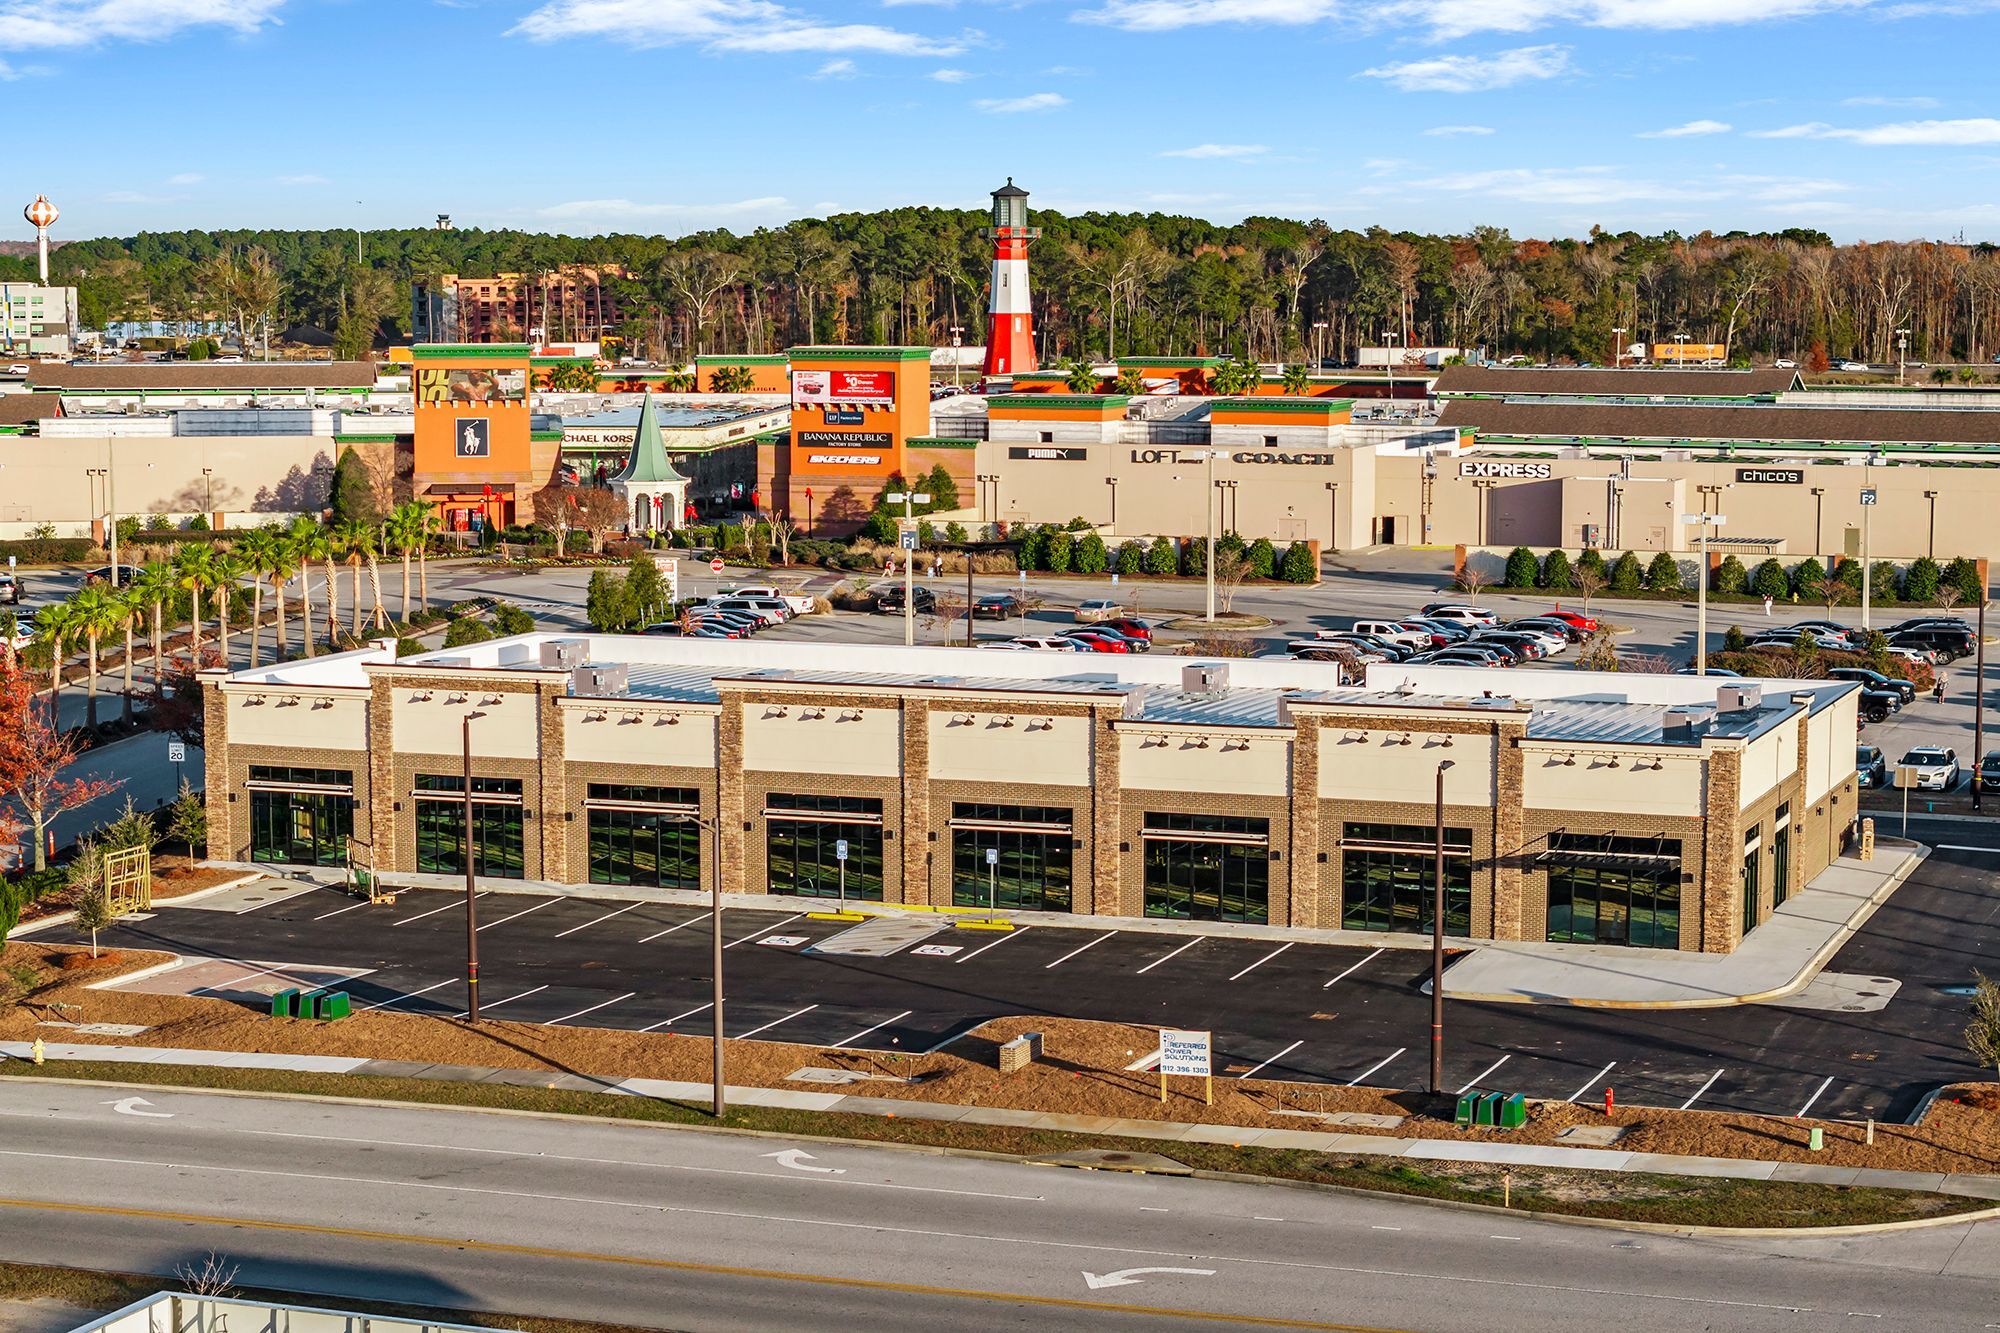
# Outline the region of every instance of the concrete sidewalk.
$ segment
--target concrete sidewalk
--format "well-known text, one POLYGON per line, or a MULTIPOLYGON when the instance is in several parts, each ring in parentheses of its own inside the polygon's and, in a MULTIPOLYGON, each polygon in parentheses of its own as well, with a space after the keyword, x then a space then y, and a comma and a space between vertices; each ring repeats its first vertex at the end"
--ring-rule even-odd
MULTIPOLYGON (((1690 1157, 1490 1141, 1447 1141, 1319 1131, 1252 1128, 1049 1113, 783 1089, 731 1086, 727 1092, 731 1106, 867 1115, 1184 1142, 1429 1160, 1907 1189, 2000 1201, 2000 1175, 1902 1171, 1723 1158, 1690 1157)), ((537 1087, 709 1105, 713 1089, 706 1083, 637 1078, 621 1080, 547 1071, 498 1069, 357 1058, 117 1046, 45 1042, 44 1059, 229 1068, 248 1068, 537 1087)), ((31 1043, 0 1041, 0 1056, 23 1062, 32 1059, 31 1043)))
POLYGON ((1697 1008, 1735 1005, 1781 998, 1803 989, 1930 852, 1922 845, 1879 838, 1873 862, 1843 856, 1779 908, 1730 955, 1615 947, 1506 941, 1481 945, 1445 973, 1445 995, 1451 999, 1516 1003, 1552 1003, 1615 1008, 1697 1008))

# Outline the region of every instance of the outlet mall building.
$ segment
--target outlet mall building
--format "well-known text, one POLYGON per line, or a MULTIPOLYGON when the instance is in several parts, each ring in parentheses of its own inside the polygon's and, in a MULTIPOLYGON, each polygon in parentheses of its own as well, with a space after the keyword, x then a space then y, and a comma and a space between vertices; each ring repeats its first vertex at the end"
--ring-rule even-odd
POLYGON ((687 889, 720 885, 728 894, 834 896, 913 904, 986 904, 1098 917, 1176 918, 1369 931, 1427 931, 1435 865, 1434 798, 1442 774, 1447 931, 1456 936, 1728 952, 1841 851, 1855 818, 1855 686, 1821 680, 1718 684, 1688 677, 1511 672, 1499 697, 1491 672, 1400 667, 1342 689, 1333 668, 1308 662, 1079 659, 1053 652, 534 634, 398 659, 390 645, 204 677, 210 857, 262 865, 340 865, 355 843, 382 874, 463 875, 467 850, 462 744, 470 722, 473 868, 487 878, 687 889))

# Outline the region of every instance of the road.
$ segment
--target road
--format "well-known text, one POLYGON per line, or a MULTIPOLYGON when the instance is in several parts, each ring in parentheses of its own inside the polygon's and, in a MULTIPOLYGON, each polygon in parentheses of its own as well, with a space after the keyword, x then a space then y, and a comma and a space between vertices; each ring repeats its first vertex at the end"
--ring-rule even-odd
POLYGON ((364 1298, 681 1329, 869 1328, 873 1329, 1263 1326, 1434 1331, 1687 1329, 1992 1328, 2000 1301, 2000 1222, 1846 1239, 1692 1239, 1600 1229, 1274 1186, 1072 1171, 866 1147, 593 1122, 8 1080, 0 1087, 7 1183, 0 1190, 0 1258, 166 1273, 215 1253, 237 1268, 237 1282, 329 1299, 364 1298))
MULTIPOLYGON (((1214 1030, 1219 1074, 1416 1089, 1427 1081, 1427 950, 1147 932, 1108 925, 1028 926, 997 936, 942 931, 884 957, 841 952, 843 925, 782 910, 731 909, 725 925, 728 1036, 875 1051, 937 1049, 996 1016, 1043 1015, 1214 1030)), ((1622 1104, 1900 1121, 1936 1086, 1981 1075, 1960 1043, 1972 973, 2000 954, 2000 896, 1992 888, 2000 851, 1940 849, 1833 959, 1831 973, 1893 979, 1877 1009, 1814 1008, 1802 1000, 1722 1009, 1642 1011, 1452 1002, 1447 1007, 1445 1083, 1576 1101, 1600 1100, 1608 1085, 1622 1104)), ((492 1017, 519 1022, 706 1033, 711 986, 707 916, 701 907, 486 892, 480 900, 482 999, 492 1017)), ((392 905, 369 907, 330 890, 307 889, 248 909, 225 897, 172 906, 101 932, 104 944, 206 957, 352 970, 355 1004, 447 1017, 463 1010, 463 916, 456 893, 408 892, 392 905)))

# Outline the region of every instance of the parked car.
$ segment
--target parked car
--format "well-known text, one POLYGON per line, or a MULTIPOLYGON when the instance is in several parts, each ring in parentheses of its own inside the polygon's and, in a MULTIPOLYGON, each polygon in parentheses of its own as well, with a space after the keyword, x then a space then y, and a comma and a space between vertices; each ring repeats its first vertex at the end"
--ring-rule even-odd
POLYGON ((664 621, 645 626, 642 633, 649 635, 720 639, 730 639, 747 637, 749 632, 719 623, 694 621, 684 628, 680 621, 664 621))
POLYGON ((1150 641, 1153 637, 1152 627, 1144 622, 1133 617, 1121 616, 1100 622, 1103 627, 1115 630, 1130 637, 1150 641))
POLYGON ((18 578, 10 573, 0 573, 0 603, 17 604, 21 601, 22 589, 18 578))
POLYGON ((1904 646, 1891 646, 1886 649, 1886 655, 1899 660, 1928 665, 1937 665, 1940 657, 1934 650, 1904 646))
POLYGON ((1477 627, 1466 623, 1442 620, 1431 617, 1415 617, 1402 623, 1410 627, 1427 629, 1443 636, 1451 642, 1461 642, 1471 637, 1477 627))
POLYGON ((710 600, 704 605, 715 610, 739 612, 755 616, 768 625, 782 624, 792 616, 793 612, 787 604, 775 598, 730 597, 710 600))
POLYGON ((1094 632, 1094 627, 1090 630, 1073 631, 1063 636, 1085 645, 1091 651, 1105 653, 1118 653, 1122 654, 1130 652, 1129 641, 1118 639, 1094 632))
POLYGON ((1090 599, 1082 602, 1076 610, 1075 617, 1079 623, 1094 623, 1112 620, 1122 617, 1124 613, 1122 605, 1114 599, 1090 599))
POLYGON ((1787 358, 1779 358, 1773 361, 1773 368, 1786 369, 1797 369, 1797 363, 1795 360, 1787 358))
POLYGON ((689 618, 697 624, 718 625, 741 631, 746 637, 757 632, 765 627, 765 622, 760 618, 741 613, 712 610, 705 608, 690 608, 689 618))
POLYGON ((1468 644, 1437 650, 1412 660, 1412 664, 1452 665, 1486 667, 1510 667, 1515 665, 1515 659, 1506 653, 1495 649, 1468 644))
POLYGON ((1893 691, 1864 688, 1859 698, 1858 711, 1861 721, 1865 723, 1881 722, 1899 710, 1901 706, 1901 697, 1893 691))
POLYGON ((1019 636, 1010 641, 1013 645, 1022 648, 1044 649, 1074 652, 1089 650, 1075 639, 1054 635, 1050 636, 1019 636))
POLYGON ((1924 629, 1941 628, 1971 635, 1975 632, 1973 626, 1960 616, 1920 616, 1906 619, 1884 629, 1883 633, 1892 635, 1898 633, 1924 629))
POLYGON ((1548 657, 1549 651, 1545 642, 1540 636, 1496 630, 1478 635, 1468 642, 1475 646, 1494 646, 1514 650, 1518 658, 1532 660, 1548 657))
MULTIPOLYGON (((892 583, 888 586, 877 589, 875 596, 875 604, 877 612, 901 612, 904 608, 904 589, 900 584, 892 583)), ((918 614, 935 611, 936 595, 931 589, 922 585, 914 585, 911 590, 911 606, 918 614)))
POLYGON ((1808 628, 1778 629, 1765 631, 1751 638, 1748 642, 1750 648, 1791 648, 1804 636, 1819 649, 1831 651, 1849 651, 1852 647, 1847 639, 1823 630, 1808 628))
POLYGON ((1499 653, 1512 666, 1541 655, 1527 640, 1512 641, 1487 635, 1479 635, 1462 647, 1480 648, 1499 653))
POLYGON ((1559 635, 1566 644, 1580 642, 1588 633, 1568 620, 1553 616, 1534 616, 1519 619, 1508 623, 1505 628, 1513 630, 1543 631, 1559 635))
POLYGON ((1789 627, 1795 631, 1802 628, 1808 628, 1838 636, 1853 642, 1859 634, 1858 629, 1833 620, 1823 619, 1808 619, 1795 622, 1789 627))
POLYGON ((1886 760, 1880 748, 1870 744, 1857 744, 1857 777, 1861 788, 1882 788, 1888 783, 1886 760))
POLYGON ((13 363, 7 368, 7 373, 12 376, 28 376, 31 372, 31 366, 26 363, 13 363))
POLYGON ((1982 788, 2000 786, 2000 751, 1989 751, 1981 758, 1978 768, 1979 783, 1982 788))
POLYGON ((1427 631, 1409 629, 1394 621, 1372 620, 1357 620, 1350 628, 1351 633, 1368 636, 1386 642, 1420 650, 1431 646, 1432 634, 1427 631))
POLYGON ((1463 605, 1434 604, 1425 607, 1422 613, 1424 618, 1477 627, 1498 625, 1499 615, 1490 609, 1463 605))
POLYGON ((1057 631, 1057 637, 1073 637, 1085 635, 1109 639, 1124 644, 1128 652, 1137 653, 1150 652, 1152 647, 1150 640, 1124 634, 1112 628, 1106 623, 1057 631))
POLYGON ((1005 619, 1023 615, 1023 604, 1019 598, 1010 594, 987 594, 977 597, 972 606, 971 613, 974 618, 1005 619))
POLYGON ((1838 367, 1842 372, 1859 373, 1869 372, 1872 368, 1868 364, 1854 361, 1842 361, 1838 367))
POLYGON ((1828 679, 1854 681, 1876 689, 1892 690, 1899 694, 1905 704, 1913 701, 1916 694, 1915 683, 1905 678, 1893 678, 1866 668, 1856 667, 1832 667, 1825 672, 1828 679))
MULTIPOLYGON (((109 584, 113 582, 113 568, 109 564, 86 571, 84 578, 85 584, 94 583, 109 584)), ((137 577, 138 567, 122 560, 117 567, 116 586, 123 587, 129 586, 137 577)))
POLYGON ((1571 641, 1562 628, 1552 628, 1544 626, 1536 626, 1525 621, 1517 621, 1505 626, 1505 633, 1522 635, 1541 645, 1545 655, 1554 656, 1566 652, 1571 641))
POLYGON ((1915 770, 1914 787, 1919 790, 1934 790, 1946 793, 1957 786, 1960 776, 1960 768, 1955 751, 1951 747, 1921 746, 1907 751, 1899 763, 1899 767, 1915 770))
POLYGON ((1906 631, 1890 636, 1889 647, 1923 648, 1938 654, 1939 664, 1948 664, 1960 657, 1971 654, 1976 646, 1973 635, 1969 632, 1961 632, 1942 626, 1933 626, 1906 631))
POLYGON ((1576 612, 1557 609, 1543 614, 1547 617, 1565 621, 1585 634, 1594 633, 1599 627, 1599 621, 1594 617, 1576 612))

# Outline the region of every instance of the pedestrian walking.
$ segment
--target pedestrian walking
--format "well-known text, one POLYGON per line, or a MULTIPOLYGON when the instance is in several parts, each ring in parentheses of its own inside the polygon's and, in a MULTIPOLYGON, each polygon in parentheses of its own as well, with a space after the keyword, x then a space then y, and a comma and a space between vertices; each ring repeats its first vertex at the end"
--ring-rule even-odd
POLYGON ((1763 607, 1765 618, 1770 618, 1772 613, 1773 605, 1773 600, 1771 596, 1767 595, 1763 597, 1763 607))
POLYGON ((1945 674, 1940 672, 1935 675, 1932 693, 1934 703, 1942 704, 1946 690, 1945 674))

